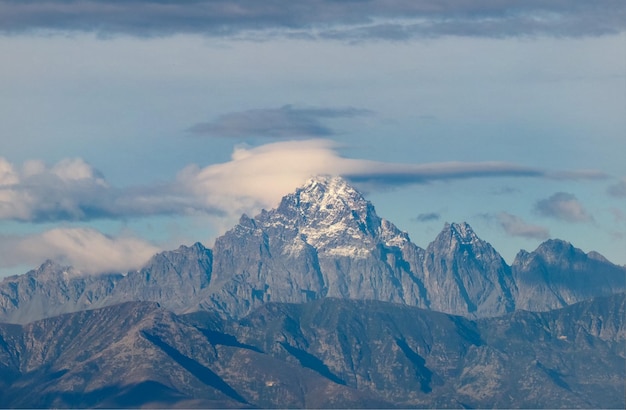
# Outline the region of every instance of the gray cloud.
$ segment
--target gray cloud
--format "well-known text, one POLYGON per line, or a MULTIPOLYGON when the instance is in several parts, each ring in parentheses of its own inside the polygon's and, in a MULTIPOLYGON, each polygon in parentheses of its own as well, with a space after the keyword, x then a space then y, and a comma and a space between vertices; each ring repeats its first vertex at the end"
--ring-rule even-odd
POLYGON ((556 171, 552 171, 546 174, 546 176, 552 179, 559 180, 599 180, 608 178, 608 175, 605 173, 597 170, 581 169, 583 170, 556 171))
POLYGON ((434 212, 429 212, 431 213, 422 213, 418 215, 415 219, 416 221, 421 222, 427 222, 439 220, 442 216, 438 213, 434 212))
POLYGON ((409 164, 383 163, 372 161, 362 161, 354 163, 354 167, 345 171, 342 175, 355 183, 362 183, 375 186, 398 186, 414 184, 423 184, 435 181, 489 177, 536 177, 549 178, 546 171, 538 168, 522 166, 513 163, 493 161, 481 162, 445 162, 425 164, 409 164))
POLYGON ((210 122, 200 123, 191 127, 188 131, 195 134, 221 137, 242 138, 254 136, 259 137, 269 137, 290 139, 308 137, 326 137, 336 134, 333 129, 323 124, 322 119, 346 118, 373 114, 369 110, 351 108, 298 108, 291 105, 286 105, 276 109, 257 109, 225 114, 210 122))
POLYGON ((620 181, 614 184, 609 186, 607 189, 607 193, 612 196, 620 198, 625 197, 626 197, 626 178, 622 178, 620 181))
POLYGON ((548 198, 538 201, 535 205, 535 211, 541 215, 571 222, 585 222, 593 220, 592 216, 588 213, 582 205, 573 194, 562 192, 557 192, 548 198))
POLYGON ((574 0, 566 1, 552 0, 504 1, 482 0, 467 1, 445 0, 372 0, 368 1, 300 0, 289 1, 275 0, 195 0, 182 2, 173 0, 135 0, 121 1, 99 0, 66 0, 28 1, 0 0, 0 31, 7 33, 43 30, 65 30, 94 32, 104 35, 124 33, 139 36, 160 36, 178 33, 199 33, 218 36, 239 35, 252 31, 257 39, 260 33, 315 38, 330 38, 346 40, 359 40, 370 38, 389 40, 403 40, 416 37, 433 37, 451 35, 493 37, 528 35, 574 36, 592 36, 625 31, 626 7, 622 0, 574 0))
POLYGON ((505 212, 501 212, 496 217, 497 221, 506 233, 510 235, 535 239, 545 239, 549 237, 549 232, 546 228, 536 225, 529 224, 519 217, 505 212))

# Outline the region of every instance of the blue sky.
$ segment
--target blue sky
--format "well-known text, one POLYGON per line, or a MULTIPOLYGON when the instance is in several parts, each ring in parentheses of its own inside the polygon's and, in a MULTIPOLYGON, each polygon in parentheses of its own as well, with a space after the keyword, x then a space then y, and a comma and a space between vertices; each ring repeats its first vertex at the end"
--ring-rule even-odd
POLYGON ((78 1, 0 2, 0 275, 22 273, 51 257, 91 273, 138 268, 154 252, 200 241, 211 247, 214 238, 234 225, 243 211, 251 215, 270 207, 313 174, 342 174, 365 192, 381 216, 391 220, 425 248, 447 222, 467 221, 511 263, 518 249, 532 250, 546 238, 562 238, 587 251, 596 250, 618 264, 626 264, 626 7, 622 1, 345 1, 292 1, 78 1))

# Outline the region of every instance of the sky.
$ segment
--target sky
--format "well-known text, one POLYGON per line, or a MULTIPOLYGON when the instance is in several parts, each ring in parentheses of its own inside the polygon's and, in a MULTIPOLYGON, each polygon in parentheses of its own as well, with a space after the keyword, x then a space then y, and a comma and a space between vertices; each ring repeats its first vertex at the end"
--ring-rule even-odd
POLYGON ((447 222, 467 222, 511 264, 520 248, 531 251, 548 238, 561 238, 586 251, 598 251, 614 263, 626 264, 626 2, 607 0, 452 1, 446 0, 174 1, 0 0, 0 276, 22 274, 51 258, 89 274, 137 269, 156 252, 199 241, 207 246, 236 223, 243 212, 251 216, 276 206, 282 198, 315 174, 341 175, 357 186, 376 207, 378 214, 407 232, 416 244, 426 248, 447 222))

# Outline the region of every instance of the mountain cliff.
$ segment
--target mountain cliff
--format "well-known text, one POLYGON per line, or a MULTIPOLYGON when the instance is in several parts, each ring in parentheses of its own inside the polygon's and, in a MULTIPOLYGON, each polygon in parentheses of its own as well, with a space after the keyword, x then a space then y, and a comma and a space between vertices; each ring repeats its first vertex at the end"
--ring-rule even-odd
POLYGON ((48 262, 27 274, 5 278, 0 284, 0 322, 23 323, 64 313, 106 306, 128 301, 153 301, 177 313, 205 310, 217 311, 225 318, 240 318, 268 302, 302 303, 328 297, 380 301, 402 304, 473 318, 498 316, 519 309, 543 311, 565 306, 594 297, 626 291, 626 268, 614 265, 595 252, 585 253, 565 241, 549 240, 532 252, 521 251, 510 267, 490 244, 480 239, 467 223, 446 224, 435 240, 424 249, 414 244, 407 235, 390 222, 378 216, 373 205, 343 179, 335 177, 316 177, 283 198, 278 207, 251 218, 244 214, 237 225, 216 240, 212 250, 198 244, 156 254, 140 271, 85 276, 72 268, 48 262))
POLYGON ((428 301, 423 283, 406 258, 411 257, 413 267, 418 267, 423 251, 411 243, 407 235, 388 221, 378 217, 372 204, 364 199, 362 195, 340 178, 319 178, 310 180, 305 186, 284 197, 277 209, 264 212, 252 219, 244 215, 237 226, 216 240, 214 252, 213 281, 209 289, 208 306, 213 306, 231 316, 240 316, 268 301, 291 302, 303 302, 324 297, 337 297, 355 299, 373 299, 425 307, 428 301))
POLYGON ((515 307, 515 296, 516 287, 510 268, 503 259, 490 244, 480 239, 466 222, 459 224, 446 224, 443 230, 427 248, 424 264, 424 279, 432 303, 430 307, 434 310, 474 317, 494 316, 513 311, 515 307))

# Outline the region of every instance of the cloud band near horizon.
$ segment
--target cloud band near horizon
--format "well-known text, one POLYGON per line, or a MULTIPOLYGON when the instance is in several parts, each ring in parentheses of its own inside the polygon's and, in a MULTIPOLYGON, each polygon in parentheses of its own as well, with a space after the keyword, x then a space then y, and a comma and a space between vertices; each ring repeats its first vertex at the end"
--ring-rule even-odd
MULTIPOLYGON (((20 168, 0 157, 0 220, 13 220, 27 222, 84 221, 99 219, 120 219, 167 215, 209 214, 236 217, 244 213, 253 213, 277 205, 281 197, 303 184, 309 177, 326 174, 342 176, 358 186, 373 190, 415 184, 424 184, 440 181, 474 178, 490 178, 513 177, 554 179, 555 172, 506 162, 445 162, 421 164, 392 163, 342 157, 339 153, 340 146, 336 142, 324 139, 303 140, 275 142, 255 147, 235 147, 230 161, 206 166, 191 165, 180 171, 172 181, 156 185, 125 188, 112 187, 98 171, 81 159, 66 159, 50 167, 39 161, 29 161, 20 168)), ((557 171, 558 179, 599 179, 607 176, 597 171, 557 171)))

